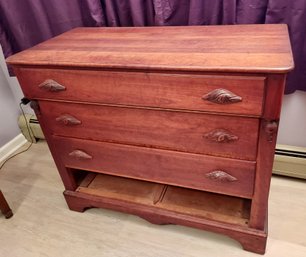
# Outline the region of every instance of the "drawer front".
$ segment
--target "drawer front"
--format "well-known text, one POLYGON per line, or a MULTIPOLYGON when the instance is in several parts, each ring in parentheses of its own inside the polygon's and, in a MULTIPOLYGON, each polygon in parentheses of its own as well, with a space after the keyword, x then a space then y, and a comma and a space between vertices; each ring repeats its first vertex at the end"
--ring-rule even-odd
POLYGON ((115 175, 146 180, 196 189, 249 198, 251 198, 253 193, 255 162, 246 161, 186 153, 164 150, 110 143, 65 138, 54 136, 53 139, 65 166, 71 168, 89 170, 107 174, 115 175))
POLYGON ((262 105, 265 81, 265 77, 245 76, 227 76, 183 74, 144 73, 138 72, 117 72, 77 70, 36 69, 30 68, 16 68, 15 71, 25 95, 29 98, 34 99, 55 99, 114 104, 130 105, 176 109, 181 109, 238 114, 245 115, 260 116, 262 112, 262 105))
POLYGON ((165 111, 150 109, 128 108, 55 102, 40 101, 40 107, 43 118, 54 135, 66 136, 71 137, 136 145, 204 154, 211 154, 220 156, 251 160, 255 160, 257 149, 257 137, 259 120, 255 118, 233 117, 190 112, 165 111))

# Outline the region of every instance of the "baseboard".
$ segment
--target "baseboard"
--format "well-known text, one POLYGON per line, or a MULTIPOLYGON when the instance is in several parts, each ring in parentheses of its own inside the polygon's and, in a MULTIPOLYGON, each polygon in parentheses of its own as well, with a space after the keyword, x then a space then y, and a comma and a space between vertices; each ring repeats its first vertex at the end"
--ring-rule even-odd
POLYGON ((306 148, 302 147, 298 147, 285 145, 277 145, 273 168, 273 174, 288 176, 297 178, 301 178, 306 179, 306 148))
POLYGON ((24 136, 21 133, 18 135, 6 144, 0 148, 0 163, 10 156, 13 153, 26 143, 27 141, 24 136))

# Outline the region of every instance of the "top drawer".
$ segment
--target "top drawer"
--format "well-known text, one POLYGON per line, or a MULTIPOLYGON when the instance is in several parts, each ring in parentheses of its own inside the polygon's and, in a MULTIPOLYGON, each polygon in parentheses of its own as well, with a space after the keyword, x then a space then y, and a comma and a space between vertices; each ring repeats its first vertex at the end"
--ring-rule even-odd
POLYGON ((49 99, 77 101, 111 104, 116 104, 164 108, 229 113, 244 115, 260 116, 262 111, 262 104, 264 91, 265 77, 261 76, 234 76, 212 75, 184 74, 151 73, 135 72, 122 72, 79 70, 46 69, 30 68, 16 68, 15 71, 26 97, 33 99, 49 99))

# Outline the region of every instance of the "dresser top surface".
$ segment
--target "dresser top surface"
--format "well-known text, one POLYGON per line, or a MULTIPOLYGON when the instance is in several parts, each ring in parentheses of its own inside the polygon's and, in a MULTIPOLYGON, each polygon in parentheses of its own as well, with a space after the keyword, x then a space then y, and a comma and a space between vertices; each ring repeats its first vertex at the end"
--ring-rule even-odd
POLYGON ((7 63, 15 65, 75 67, 114 69, 158 70, 228 72, 285 73, 293 69, 293 61, 288 33, 287 26, 282 24, 267 24, 263 25, 236 25, 214 26, 142 27, 102 28, 76 28, 19 53, 7 58, 7 63))

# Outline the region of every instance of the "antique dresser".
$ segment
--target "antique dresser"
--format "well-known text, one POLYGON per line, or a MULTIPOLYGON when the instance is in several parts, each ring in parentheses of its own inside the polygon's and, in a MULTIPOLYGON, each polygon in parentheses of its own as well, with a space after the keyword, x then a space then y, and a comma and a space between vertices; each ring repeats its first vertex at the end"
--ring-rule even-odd
POLYGON ((6 62, 12 66, 24 93, 37 115, 65 187, 64 195, 70 210, 80 211, 92 207, 107 208, 137 215, 155 224, 179 224, 224 234, 238 240, 246 250, 264 254, 267 237, 267 208, 272 165, 286 74, 294 67, 286 25, 235 25, 231 26, 157 27, 137 28, 77 28, 8 58, 6 62))

